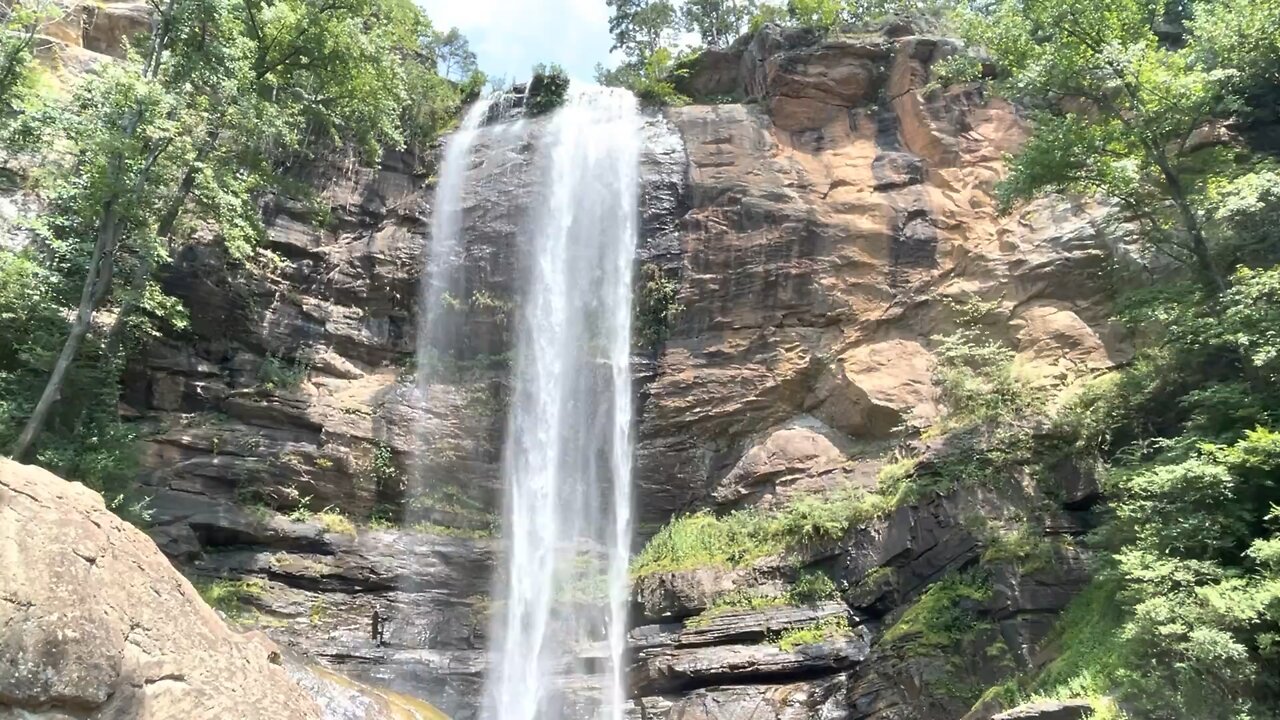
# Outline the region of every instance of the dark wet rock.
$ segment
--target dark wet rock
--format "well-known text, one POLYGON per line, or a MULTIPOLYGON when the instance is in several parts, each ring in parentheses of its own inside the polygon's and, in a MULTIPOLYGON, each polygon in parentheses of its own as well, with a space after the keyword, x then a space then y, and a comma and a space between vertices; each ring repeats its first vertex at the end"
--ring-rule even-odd
POLYGON ((1047 700, 1026 704, 994 716, 993 720, 1082 720, 1090 716, 1094 712, 1090 701, 1083 700, 1049 701, 1047 700))
POLYGON ((832 637, 788 651, 767 644, 723 645, 695 648, 680 648, 642 653, 632 670, 632 686, 639 694, 679 692, 722 683, 762 683, 797 677, 832 674, 852 666, 865 658, 869 650, 869 640, 864 630, 855 628, 851 634, 832 637))

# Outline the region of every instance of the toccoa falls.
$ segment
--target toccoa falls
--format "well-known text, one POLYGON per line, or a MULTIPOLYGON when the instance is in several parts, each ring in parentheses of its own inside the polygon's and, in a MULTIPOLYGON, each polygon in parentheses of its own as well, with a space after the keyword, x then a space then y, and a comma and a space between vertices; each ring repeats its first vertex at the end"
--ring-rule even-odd
POLYGON ((394 1, 137 4, 108 2, 41 15, 9 10, 1 55, 21 84, 0 87, 0 342, 0 437, 14 457, 0 460, 0 720, 295 720, 1262 720, 1276 708, 1277 567, 1277 291, 1275 62, 1236 26, 1280 27, 1280 3, 1196 0, 1194 16, 1139 1, 1036 3, 818 3, 608 2, 617 52, 592 85, 556 66, 537 65, 529 82, 487 82, 463 36, 394 1))

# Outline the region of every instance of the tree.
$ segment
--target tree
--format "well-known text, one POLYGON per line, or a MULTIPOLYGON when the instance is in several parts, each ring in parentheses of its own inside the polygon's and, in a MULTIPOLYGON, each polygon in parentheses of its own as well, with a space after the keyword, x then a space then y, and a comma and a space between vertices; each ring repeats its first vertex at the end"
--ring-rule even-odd
POLYGON ((1212 255, 1202 217, 1194 199, 1195 132, 1222 107, 1219 78, 1198 63, 1194 47, 1172 50, 1163 46, 1153 29, 1164 14, 1165 0, 1112 0, 1103 12, 1093 0, 999 0, 962 14, 962 26, 972 42, 989 50, 1008 74, 1000 84, 1004 93, 1033 108, 1034 133, 1015 159, 1002 191, 1005 204, 1049 190, 1101 193, 1119 200, 1147 228, 1147 235, 1159 249, 1195 268, 1206 283, 1221 290, 1226 282, 1212 255))
MULTIPOLYGON (((113 301, 118 309, 105 346, 113 350, 124 324, 138 307, 173 310, 151 283, 152 272, 165 258, 181 225, 207 224, 217 228, 233 257, 243 257, 259 231, 256 198, 298 154, 350 143, 372 158, 386 145, 402 145, 408 133, 409 79, 424 37, 432 32, 428 21, 410 0, 170 0, 157 11, 145 54, 124 63, 103 64, 92 79, 81 83, 69 103, 45 109, 46 129, 66 151, 48 158, 50 210, 44 222, 44 240, 68 277, 83 275, 72 321, 42 391, 12 449, 13 458, 24 457, 44 427, 99 309, 113 301), (119 270, 131 270, 131 280, 123 291, 113 282, 119 270)), ((456 102, 457 94, 449 85, 423 86, 456 102)))
POLYGON ((28 3, 11 2, 0 6, 0 110, 9 111, 20 98, 21 91, 27 80, 37 40, 42 30, 59 16, 60 12, 55 3, 41 1, 28 3))
POLYGON ((758 4, 755 0, 686 0, 680 11, 680 18, 684 28, 688 31, 697 33, 705 46, 712 48, 721 48, 727 46, 748 29, 748 24, 757 12, 758 4))
POLYGON ((442 77, 459 82, 468 78, 478 69, 476 54, 471 50, 468 39, 455 27, 439 37, 435 44, 435 49, 439 66, 439 73, 442 77))
POLYGON ((613 50, 621 50, 629 62, 641 64, 660 48, 666 47, 673 41, 676 29, 677 10, 670 0, 605 0, 612 12, 609 27, 614 41, 613 50))

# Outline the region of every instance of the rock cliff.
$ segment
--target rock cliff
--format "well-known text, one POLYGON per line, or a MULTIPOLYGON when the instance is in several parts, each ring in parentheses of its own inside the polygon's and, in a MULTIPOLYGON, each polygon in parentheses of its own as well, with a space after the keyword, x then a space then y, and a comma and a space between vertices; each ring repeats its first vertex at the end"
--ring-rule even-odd
MULTIPOLYGON (((636 348, 639 441, 636 484, 642 540, 679 512, 775 506, 791 497, 854 484, 872 490, 894 444, 943 413, 934 379, 936 338, 958 327, 957 305, 976 299, 991 304, 985 327, 1013 347, 1032 382, 1055 387, 1127 360, 1127 341, 1107 322, 1108 273, 1114 264, 1137 262, 1120 241, 1124 230, 1104 205, 1053 197, 1001 217, 993 196, 1003 159, 1024 137, 1017 108, 986 96, 981 83, 938 88, 930 67, 959 48, 907 23, 878 34, 821 36, 767 27, 725 51, 709 51, 688 79, 694 94, 730 101, 652 112, 645 129, 642 265, 676 283, 678 311, 656 345, 636 348)), ((389 153, 376 169, 328 163, 297 171, 322 199, 272 198, 265 250, 249 264, 234 263, 207 244, 184 249, 165 285, 192 313, 189 333, 159 340, 130 365, 123 409, 149 429, 144 453, 155 540, 173 560, 199 578, 257 581, 240 620, 309 657, 431 700, 459 719, 473 715, 483 666, 510 340, 506 318, 520 298, 513 286, 522 213, 540 197, 521 138, 534 129, 486 135, 466 192, 465 297, 454 298, 461 352, 443 359, 428 407, 413 389, 415 304, 431 210, 432 160, 389 153)), ((1027 477, 993 471, 993 491, 928 497, 796 558, 656 575, 636 583, 633 711, 640 718, 946 718, 963 716, 979 690, 1014 668, 1041 662, 1046 630, 1084 576, 1076 510, 1088 504, 1087 476, 1067 468, 1062 493, 1028 486, 1027 477), (945 648, 957 662, 911 652, 912 641, 886 642, 887 631, 941 583, 978 564, 989 543, 972 519, 998 523, 1041 514, 1054 559, 1029 573, 994 564, 994 584, 966 602, 971 629, 945 648), (722 596, 743 589, 786 588, 797 580, 797 567, 818 568, 839 581, 839 600, 701 616, 722 596), (840 630, 784 650, 778 635, 814 626, 840 630)))

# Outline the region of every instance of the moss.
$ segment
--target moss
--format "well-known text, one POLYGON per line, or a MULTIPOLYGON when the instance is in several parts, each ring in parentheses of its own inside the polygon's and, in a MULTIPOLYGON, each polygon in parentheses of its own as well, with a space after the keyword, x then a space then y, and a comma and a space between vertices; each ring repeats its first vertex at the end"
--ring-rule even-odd
POLYGON ((740 590, 720 595, 708 608, 698 615, 686 621, 686 627, 693 628, 704 627, 717 617, 734 611, 767 609, 773 607, 800 606, 837 598, 838 593, 834 583, 825 573, 810 571, 801 574, 785 593, 768 594, 755 590, 740 590))
POLYGON ((684 623, 687 628, 698 628, 707 626, 711 621, 720 616, 736 611, 745 610, 761 610, 773 607, 780 607, 790 604, 788 596, 784 594, 772 595, 765 594, 750 590, 742 590, 726 594, 717 598, 712 605, 698 615, 691 618, 684 623))
POLYGON ((852 631, 847 618, 842 615, 822 619, 816 622, 800 627, 787 630, 777 637, 774 643, 778 648, 786 652, 790 652, 800 647, 819 643, 836 638, 850 635, 852 631))
POLYGON ((1111 691, 1114 679, 1124 672, 1125 664, 1121 629, 1124 622, 1123 606, 1117 598, 1118 586, 1114 582, 1094 580, 1064 611, 1049 641, 1062 651, 1039 675, 1030 688, 1035 694, 1050 697, 1104 697, 1111 691))

